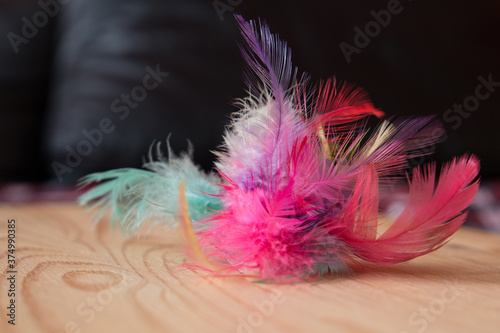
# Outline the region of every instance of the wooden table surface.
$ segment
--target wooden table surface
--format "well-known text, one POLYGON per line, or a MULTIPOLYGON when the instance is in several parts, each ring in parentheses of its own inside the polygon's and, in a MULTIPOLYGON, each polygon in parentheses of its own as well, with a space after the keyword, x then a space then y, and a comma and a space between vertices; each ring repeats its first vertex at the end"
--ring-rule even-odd
POLYGON ((117 230, 110 229, 105 220, 92 229, 90 214, 73 204, 48 203, 0 207, 0 267, 2 274, 0 282, 1 332, 121 332, 353 332, 500 332, 500 235, 464 227, 440 250, 409 262, 386 268, 364 271, 353 277, 323 280, 319 283, 300 283, 289 285, 252 283, 252 279, 243 277, 214 277, 178 266, 186 259, 177 231, 165 232, 158 228, 147 237, 127 237, 117 230), (8 219, 15 219, 15 274, 8 266, 8 219), (9 305, 13 298, 15 302, 15 326, 8 323, 9 305), (9 297, 9 289, 15 291, 15 297, 9 297))

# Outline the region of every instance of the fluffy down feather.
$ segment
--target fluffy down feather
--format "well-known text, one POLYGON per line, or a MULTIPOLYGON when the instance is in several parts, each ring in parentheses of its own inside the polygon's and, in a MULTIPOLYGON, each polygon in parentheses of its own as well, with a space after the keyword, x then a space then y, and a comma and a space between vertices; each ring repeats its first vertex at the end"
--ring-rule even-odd
POLYGON ((144 163, 145 170, 130 168, 126 168, 91 174, 83 178, 80 183, 80 187, 85 187, 93 183, 100 183, 90 189, 79 198, 79 203, 92 209, 96 209, 96 220, 100 219, 106 211, 111 210, 111 221, 113 225, 118 223, 125 230, 134 233, 147 222, 151 222, 153 226, 160 224, 167 228, 172 228, 178 225, 179 215, 178 190, 181 182, 185 182, 186 194, 190 214, 195 221, 221 209, 219 197, 218 176, 205 174, 193 163, 189 153, 179 157, 175 156, 168 148, 168 158, 164 157, 158 143, 156 147, 157 160, 155 162, 151 148, 148 161, 144 163))

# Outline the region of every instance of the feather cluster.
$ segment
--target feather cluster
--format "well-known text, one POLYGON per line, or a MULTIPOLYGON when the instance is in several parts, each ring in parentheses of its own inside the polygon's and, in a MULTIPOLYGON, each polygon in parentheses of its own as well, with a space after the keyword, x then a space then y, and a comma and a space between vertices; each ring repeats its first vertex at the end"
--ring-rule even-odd
POLYGON ((146 170, 122 169, 89 175, 83 181, 83 185, 100 182, 81 197, 80 202, 101 211, 112 210, 111 223, 119 223, 127 230, 135 231, 149 219, 169 227, 183 223, 197 257, 210 263, 210 269, 256 276, 263 280, 290 281, 328 274, 344 274, 357 264, 390 265, 405 261, 439 249, 464 222, 467 208, 472 202, 478 189, 479 160, 473 155, 462 156, 443 166, 437 182, 435 164, 415 168, 409 181, 409 195, 406 207, 387 230, 380 235, 377 231, 379 225, 378 202, 379 188, 392 183, 405 172, 409 160, 437 141, 442 133, 441 124, 432 117, 392 120, 383 120, 374 131, 367 130, 364 119, 369 116, 383 117, 383 112, 375 108, 363 90, 330 79, 313 86, 305 74, 298 78, 296 69, 292 66, 290 49, 264 23, 246 21, 237 17, 245 42, 241 49, 248 66, 245 77, 250 96, 239 101, 240 111, 236 113, 226 132, 223 145, 217 154, 216 173, 208 175, 196 167, 188 155, 162 157, 159 151, 159 161, 153 161, 153 156, 145 165, 146 170))

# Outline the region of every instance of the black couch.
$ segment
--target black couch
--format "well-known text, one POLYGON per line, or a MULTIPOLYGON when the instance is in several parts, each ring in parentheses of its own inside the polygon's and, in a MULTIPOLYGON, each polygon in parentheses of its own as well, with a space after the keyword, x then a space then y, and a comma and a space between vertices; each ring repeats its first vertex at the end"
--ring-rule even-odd
POLYGON ((391 115, 418 115, 435 114, 444 121, 449 134, 433 158, 442 161, 469 151, 478 154, 483 162, 483 176, 497 177, 500 170, 498 136, 500 90, 492 93, 465 117, 453 110, 453 104, 463 103, 480 83, 479 76, 500 82, 498 7, 494 2, 442 1, 438 3, 402 2, 387 24, 383 24, 366 45, 356 45, 356 26, 362 31, 396 1, 252 1, 248 0, 216 1, 181 0, 175 1, 147 0, 71 0, 5 1, 0 2, 0 79, 0 128, 2 133, 0 167, 0 182, 27 181, 72 184, 80 177, 90 172, 125 166, 139 167, 153 140, 168 140, 176 153, 188 149, 187 139, 195 146, 194 159, 205 169, 210 169, 213 161, 211 151, 221 143, 223 130, 230 113, 236 110, 232 105, 233 99, 246 96, 241 78, 242 65, 237 44, 240 39, 232 14, 241 12, 247 19, 261 17, 267 19, 273 32, 279 33, 292 46, 294 63, 317 79, 332 76, 363 86, 369 93, 377 106, 391 115), (358 49, 346 61, 346 43, 358 49))

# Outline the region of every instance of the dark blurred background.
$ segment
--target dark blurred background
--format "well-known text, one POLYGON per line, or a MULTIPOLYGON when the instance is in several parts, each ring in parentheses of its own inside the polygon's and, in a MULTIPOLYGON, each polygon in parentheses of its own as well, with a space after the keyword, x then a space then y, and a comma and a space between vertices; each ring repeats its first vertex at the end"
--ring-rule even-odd
POLYGON ((448 134, 430 160, 445 161, 467 152, 473 152, 481 158, 483 180, 500 177, 499 107, 500 103, 499 27, 500 3, 495 1, 354 1, 350 0, 328 1, 180 0, 176 1, 140 0, 1 0, 0 5, 0 183, 25 182, 73 185, 77 179, 91 172, 126 166, 139 167, 153 140, 164 141, 170 134, 170 144, 177 153, 186 150, 188 138, 195 147, 194 160, 208 171, 212 167, 213 155, 209 152, 221 144, 223 131, 230 113, 236 110, 231 101, 246 94, 241 78, 243 65, 237 45, 241 40, 232 15, 238 13, 249 19, 263 18, 292 47, 294 64, 317 80, 333 76, 365 88, 377 106, 389 115, 435 115, 444 122, 448 134))

